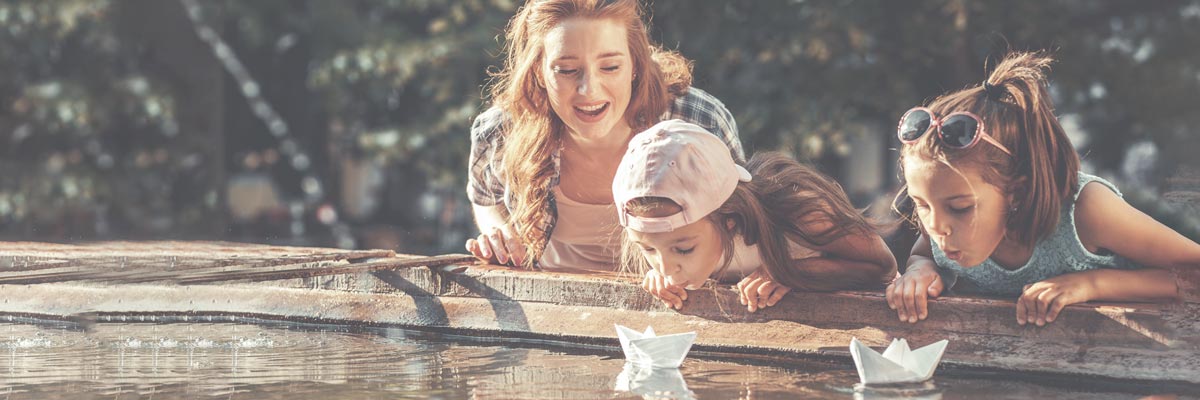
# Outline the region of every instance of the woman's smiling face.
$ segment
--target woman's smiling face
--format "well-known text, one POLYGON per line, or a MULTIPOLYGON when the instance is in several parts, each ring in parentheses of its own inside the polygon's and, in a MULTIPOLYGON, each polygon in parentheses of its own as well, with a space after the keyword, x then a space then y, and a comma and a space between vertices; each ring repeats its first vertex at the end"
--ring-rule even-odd
POLYGON ((615 20, 574 18, 565 21, 548 32, 543 40, 545 52, 540 74, 547 90, 551 107, 573 134, 585 139, 598 139, 615 132, 627 132, 629 127, 624 118, 632 93, 633 67, 629 49, 626 27, 615 20))

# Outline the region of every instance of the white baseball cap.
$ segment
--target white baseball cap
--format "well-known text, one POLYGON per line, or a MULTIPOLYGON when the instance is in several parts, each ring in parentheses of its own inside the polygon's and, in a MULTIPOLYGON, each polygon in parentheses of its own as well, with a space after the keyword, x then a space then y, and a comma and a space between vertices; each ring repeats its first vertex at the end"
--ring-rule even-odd
POLYGON ((749 182, 752 176, 745 168, 735 163, 728 146, 718 137, 699 126, 676 119, 661 122, 633 137, 617 170, 613 185, 614 199, 622 226, 644 233, 669 232, 702 219, 717 209, 733 194, 738 182, 749 182), (657 218, 640 217, 628 214, 626 206, 630 200, 643 197, 658 197, 670 199, 682 207, 682 211, 669 216, 657 218))

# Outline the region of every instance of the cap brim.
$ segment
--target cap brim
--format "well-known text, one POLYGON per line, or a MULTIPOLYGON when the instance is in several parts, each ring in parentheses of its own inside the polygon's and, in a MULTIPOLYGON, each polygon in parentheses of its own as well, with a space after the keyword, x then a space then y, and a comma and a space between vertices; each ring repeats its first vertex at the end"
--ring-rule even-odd
POLYGON ((739 165, 735 165, 738 171, 739 175, 739 181, 744 182, 750 182, 752 179, 750 172, 743 167, 739 165))

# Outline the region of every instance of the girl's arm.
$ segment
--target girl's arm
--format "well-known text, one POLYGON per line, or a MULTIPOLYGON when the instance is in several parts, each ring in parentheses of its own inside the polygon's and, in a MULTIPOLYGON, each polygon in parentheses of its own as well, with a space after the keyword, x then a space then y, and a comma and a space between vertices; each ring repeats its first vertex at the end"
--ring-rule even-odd
POLYGON ((1101 269, 1062 275, 1027 286, 1017 302, 1016 316, 1019 324, 1034 323, 1040 326, 1055 320, 1061 310, 1067 305, 1094 300, 1123 301, 1152 300, 1178 300, 1180 296, 1174 269, 1200 266, 1200 246, 1131 206, 1112 191, 1100 184, 1088 183, 1081 191, 1075 210, 1076 227, 1081 241, 1087 250, 1094 253, 1112 252, 1148 268, 1140 270, 1101 269))
MULTIPOLYGON (((798 289, 813 291, 829 291, 865 287, 881 287, 892 280, 896 272, 896 260, 881 237, 873 232, 851 232, 824 245, 807 244, 810 248, 821 252, 823 256, 792 260, 790 267, 804 271, 809 278, 807 284, 798 289)), ((773 305, 792 289, 777 283, 766 273, 758 271, 739 282, 737 286, 742 304, 747 305, 750 312, 773 305)), ((798 227, 809 232, 824 232, 834 225, 827 218, 811 217, 798 227)))
MULTIPOLYGON (((794 260, 793 267, 805 269, 809 274, 822 277, 826 284, 816 284, 827 287, 805 288, 811 290, 834 290, 865 286, 874 287, 881 287, 892 281, 897 271, 897 262, 881 237, 873 232, 852 232, 823 245, 811 247, 822 253, 822 257, 794 260)), ((801 227, 810 232, 822 232, 833 224, 824 219, 809 219, 801 227)))
POLYGON ((1031 322, 1041 326, 1054 321, 1065 306, 1095 300, 1121 301, 1148 300, 1177 300, 1177 287, 1175 275, 1168 270, 1155 268, 1136 270, 1098 269, 1061 275, 1026 286, 1022 295, 1017 301, 1016 313, 1017 321, 1021 326, 1031 322))
MULTIPOLYGON (((1126 258, 1142 266, 1172 270, 1189 267, 1200 267, 1200 245, 1188 239, 1131 206, 1109 189, 1098 183, 1089 183, 1082 190, 1076 205, 1075 215, 1077 230, 1081 240, 1088 251, 1098 253, 1106 250, 1126 258)), ((1150 297, 1167 298, 1178 298, 1177 288, 1169 287, 1150 297)), ((1105 298, 1111 300, 1121 300, 1117 298, 1105 298)))

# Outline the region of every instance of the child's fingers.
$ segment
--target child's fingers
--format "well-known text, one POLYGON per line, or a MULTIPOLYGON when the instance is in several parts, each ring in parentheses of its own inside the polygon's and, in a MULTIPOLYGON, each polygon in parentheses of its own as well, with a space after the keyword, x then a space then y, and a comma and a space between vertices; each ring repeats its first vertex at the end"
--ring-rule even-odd
POLYGON ((772 300, 776 292, 782 292, 785 287, 774 281, 767 281, 758 289, 759 299, 759 304, 761 308, 772 306, 778 299, 777 297, 774 302, 772 300))
POLYGON ((923 285, 915 285, 914 295, 916 308, 912 319, 914 323, 919 320, 924 320, 927 316, 927 297, 928 287, 920 287, 923 285))
POLYGON ((760 286, 765 282, 761 279, 753 279, 746 287, 743 291, 747 299, 748 311, 755 312, 758 308, 758 296, 757 291, 759 286, 760 286))
POLYGON ((663 280, 659 277, 655 276, 651 281, 651 293, 656 297, 662 299, 661 291, 662 293, 663 280))
POLYGON ((1017 301, 1017 309, 1016 315, 1018 324, 1023 325, 1036 321, 1036 296, 1041 293, 1042 287, 1033 287, 1033 285, 1027 285, 1024 291, 1017 301))
POLYGON ((1060 295, 1055 297, 1050 303, 1049 309, 1046 316, 1046 322, 1049 323, 1054 322, 1059 314, 1065 307, 1067 303, 1064 299, 1064 297, 1060 295))
POLYGON ((682 309, 682 296, 679 295, 676 287, 670 285, 663 282, 661 292, 661 297, 665 300, 670 303, 671 307, 675 309, 682 309))
POLYGON ((668 290, 674 294, 682 301, 687 301, 687 291, 685 288, 677 286, 667 286, 668 290))
POLYGON ((935 298, 939 296, 944 289, 944 284, 940 276, 936 276, 929 286, 927 292, 929 297, 935 298))
POLYGON ((651 294, 655 297, 661 301, 669 308, 674 308, 674 304, 664 297, 664 292, 663 288, 664 284, 662 279, 660 277, 656 277, 652 280, 651 287, 651 294))
POLYGON ((1024 325, 1026 321, 1025 320, 1025 306, 1027 295, 1023 294, 1016 300, 1016 308, 1015 313, 1016 319, 1019 325, 1024 325))
POLYGON ((1038 326, 1044 326, 1048 321, 1048 317, 1051 306, 1052 307, 1055 300, 1060 297, 1061 292, 1055 289, 1049 289, 1039 293, 1037 301, 1038 305, 1037 310, 1037 317, 1036 322, 1038 326))
POLYGON ((682 299, 674 293, 668 290, 664 286, 664 289, 660 293, 661 298, 667 303, 670 308, 677 309, 682 309, 682 299))
POLYGON ((1038 326, 1044 326, 1044 320, 1049 298, 1052 294, 1050 290, 1044 290, 1034 297, 1034 302, 1035 306, 1032 321, 1038 326))
POLYGON ((788 287, 780 285, 777 285, 776 289, 771 294, 767 301, 767 306, 773 306, 785 296, 791 289, 788 287))
POLYGON ((772 291, 776 288, 777 284, 772 281, 764 281, 761 285, 760 284, 755 292, 758 299, 758 304, 765 305, 767 299, 770 295, 772 291))
POLYGON ((885 291, 885 298, 888 305, 890 309, 895 310, 896 306, 894 302, 894 297, 893 293, 897 285, 893 282, 886 287, 884 293, 885 291))
POLYGON ((904 292, 904 304, 906 308, 905 314, 907 322, 913 323, 916 322, 917 314, 917 299, 919 288, 916 282, 910 282, 905 285, 904 292))
POLYGON ((896 309, 898 318, 902 321, 906 320, 904 301, 904 288, 908 281, 902 281, 898 282, 893 291, 893 298, 896 305, 895 309, 896 309))
POLYGON ((670 308, 679 309, 682 305, 682 300, 674 293, 670 290, 671 286, 666 283, 664 278, 663 280, 660 276, 655 278, 655 290, 656 296, 664 301, 670 308))
POLYGON ((745 286, 750 282, 750 278, 744 278, 737 283, 736 288, 738 293, 739 299, 740 304, 744 306, 747 305, 747 301, 745 293, 745 286))
POLYGON ((1038 302, 1038 297, 1044 289, 1040 288, 1034 288, 1033 292, 1028 297, 1026 311, 1026 322, 1029 324, 1035 324, 1037 320, 1037 315, 1039 307, 1038 302))

